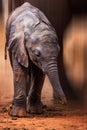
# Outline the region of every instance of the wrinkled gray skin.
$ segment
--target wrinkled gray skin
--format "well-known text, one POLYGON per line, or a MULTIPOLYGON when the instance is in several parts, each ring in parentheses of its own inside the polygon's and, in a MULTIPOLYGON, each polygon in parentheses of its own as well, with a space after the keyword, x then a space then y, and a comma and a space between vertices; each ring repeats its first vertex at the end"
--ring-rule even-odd
POLYGON ((26 109, 27 109, 27 111, 33 113, 41 113, 43 110, 43 105, 41 101, 41 92, 45 76, 46 73, 57 95, 59 100, 64 104, 67 103, 66 98, 59 81, 58 70, 57 62, 59 50, 58 39, 56 33, 54 29, 48 20, 40 10, 34 7, 30 4, 28 3, 24 3, 24 4, 16 9, 10 16, 7 21, 6 32, 6 49, 8 48, 10 60, 12 66, 14 79, 14 92, 13 105, 8 113, 12 116, 24 116, 26 115, 26 109), (28 97, 28 103, 27 103, 26 103, 26 99, 27 95, 28 97), (26 104, 27 104, 27 107, 28 108, 26 108, 26 104))

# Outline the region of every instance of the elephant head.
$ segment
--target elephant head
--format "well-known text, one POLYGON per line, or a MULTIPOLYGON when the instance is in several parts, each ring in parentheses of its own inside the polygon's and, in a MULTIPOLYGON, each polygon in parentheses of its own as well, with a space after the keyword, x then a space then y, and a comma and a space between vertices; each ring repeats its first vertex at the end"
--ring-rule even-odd
POLYGON ((7 32, 6 37, 7 41, 6 43, 9 50, 10 51, 15 54, 15 56, 20 64, 25 67, 28 67, 29 65, 29 57, 36 66, 37 66, 47 75, 54 89, 54 90, 57 94, 59 99, 61 99, 62 103, 66 103, 66 98, 59 81, 58 68, 57 61, 58 63, 58 56, 59 50, 58 39, 54 28, 53 28, 48 20, 42 12, 36 8, 32 6, 28 3, 26 3, 14 11, 10 17, 7 22, 7 32))

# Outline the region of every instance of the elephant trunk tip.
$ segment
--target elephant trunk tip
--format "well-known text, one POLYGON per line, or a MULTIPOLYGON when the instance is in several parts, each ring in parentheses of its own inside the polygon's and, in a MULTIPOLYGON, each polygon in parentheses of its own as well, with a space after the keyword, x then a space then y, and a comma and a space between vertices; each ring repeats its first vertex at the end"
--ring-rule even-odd
POLYGON ((67 105, 67 100, 65 96, 63 97, 62 98, 62 99, 57 98, 60 99, 57 101, 63 105, 67 105))

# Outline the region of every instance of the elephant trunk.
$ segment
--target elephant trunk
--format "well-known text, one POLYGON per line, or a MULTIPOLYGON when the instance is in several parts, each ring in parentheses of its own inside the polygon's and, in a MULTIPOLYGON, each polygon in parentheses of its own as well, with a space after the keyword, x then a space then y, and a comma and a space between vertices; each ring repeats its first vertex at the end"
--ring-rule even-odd
POLYGON ((60 84, 58 71, 58 67, 56 61, 54 64, 52 61, 48 64, 47 71, 47 75, 50 81, 52 86, 53 86, 54 92, 55 90, 56 95, 62 104, 66 104, 67 102, 65 95, 60 84))

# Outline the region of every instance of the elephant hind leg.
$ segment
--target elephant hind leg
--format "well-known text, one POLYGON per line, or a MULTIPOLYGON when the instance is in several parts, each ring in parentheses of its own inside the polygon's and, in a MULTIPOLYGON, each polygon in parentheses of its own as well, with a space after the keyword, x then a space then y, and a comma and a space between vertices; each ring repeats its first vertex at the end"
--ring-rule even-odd
POLYGON ((32 76, 31 74, 31 82, 32 82, 29 93, 28 98, 28 103, 27 112, 31 113, 35 113, 39 114, 43 112, 44 105, 42 104, 41 99, 41 94, 44 80, 45 76, 42 71, 43 70, 41 70, 36 66, 32 63, 32 67, 31 72, 32 76))

